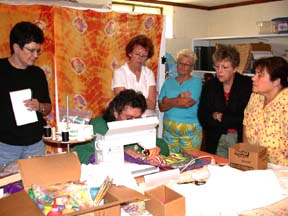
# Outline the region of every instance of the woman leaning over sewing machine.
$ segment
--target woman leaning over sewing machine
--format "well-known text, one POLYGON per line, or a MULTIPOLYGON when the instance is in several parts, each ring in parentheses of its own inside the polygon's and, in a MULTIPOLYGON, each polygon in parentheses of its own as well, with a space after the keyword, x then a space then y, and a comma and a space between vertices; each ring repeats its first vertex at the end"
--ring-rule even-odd
MULTIPOLYGON (((141 92, 137 92, 131 89, 125 89, 115 96, 108 106, 104 112, 103 116, 98 116, 91 120, 90 124, 94 125, 93 126, 94 134, 99 133, 97 134, 105 135, 108 130, 107 122, 126 120, 140 118, 147 108, 146 100, 144 96, 141 92)), ((76 151, 81 162, 86 164, 89 163, 93 163, 95 158, 94 155, 94 140, 86 143, 74 146, 72 151, 76 151)), ((149 154, 147 157, 153 158, 159 155, 159 153, 163 155, 169 155, 169 150, 165 142, 161 139, 157 137, 156 142, 157 147, 149 150, 149 154)), ((142 152, 143 149, 137 144, 126 145, 125 148, 133 148, 137 152, 142 152)))
POLYGON ((253 67, 255 70, 255 75, 253 78, 253 91, 248 104, 245 110, 243 123, 244 127, 244 142, 255 145, 259 145, 267 147, 268 155, 268 162, 276 164, 288 166, 288 87, 288 63, 283 57, 269 57, 267 58, 263 58, 255 61, 253 67))

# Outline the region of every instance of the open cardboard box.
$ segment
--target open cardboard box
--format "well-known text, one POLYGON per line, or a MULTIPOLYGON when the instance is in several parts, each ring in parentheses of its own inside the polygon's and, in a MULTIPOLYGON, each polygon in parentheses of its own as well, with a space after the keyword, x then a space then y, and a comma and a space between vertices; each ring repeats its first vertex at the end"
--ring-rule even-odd
MULTIPOLYGON (((29 197, 26 191, 30 188, 32 184, 42 185, 42 186, 71 181, 76 181, 80 179, 81 171, 81 165, 76 153, 66 153, 62 154, 52 155, 19 160, 18 162, 25 191, 22 191, 4 198, 0 199, 0 216, 40 216, 44 215, 29 197)), ((68 214, 65 215, 97 216, 103 216, 107 215, 120 216, 120 205, 126 203, 138 200, 144 200, 145 196, 142 194, 123 186, 116 186, 112 185, 104 199, 104 205, 98 206, 68 214)))
POLYGON ((234 145, 229 148, 229 165, 232 167, 242 170, 249 170, 266 169, 267 167, 267 150, 265 147, 261 146, 251 145, 244 143, 239 143, 234 145))
POLYGON ((185 216, 185 198, 181 195, 168 187, 164 185, 162 185, 153 189, 145 191, 145 195, 150 199, 146 202, 146 209, 154 215, 152 216, 185 216))
POLYGON ((261 43, 253 43, 249 44, 251 45, 251 50, 254 51, 270 51, 271 53, 272 49, 270 44, 259 42, 261 43))

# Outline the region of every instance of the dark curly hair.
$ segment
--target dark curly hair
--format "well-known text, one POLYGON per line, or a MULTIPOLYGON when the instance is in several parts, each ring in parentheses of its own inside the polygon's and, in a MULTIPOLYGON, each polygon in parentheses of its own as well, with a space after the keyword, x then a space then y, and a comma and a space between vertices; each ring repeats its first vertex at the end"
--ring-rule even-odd
POLYGON ((44 35, 42 29, 40 28, 36 25, 30 22, 19 22, 13 27, 10 33, 10 51, 12 55, 14 52, 13 48, 13 44, 18 44, 21 49, 27 44, 33 42, 40 44, 42 44, 44 41, 44 35))
POLYGON ((226 59, 232 63, 232 67, 235 68, 240 65, 240 55, 238 51, 234 46, 230 45, 227 45, 221 44, 217 46, 216 50, 213 55, 213 62, 221 61, 226 59))
POLYGON ((270 80, 273 81, 274 81, 279 78, 280 80, 280 82, 283 87, 287 87, 288 85, 288 65, 287 61, 283 58, 279 56, 272 56, 274 57, 261 58, 259 59, 254 61, 253 65, 253 69, 259 68, 261 71, 265 69, 267 70, 267 72, 270 76, 270 80))
POLYGON ((103 117, 106 122, 111 122, 116 120, 116 119, 114 115, 115 110, 120 115, 126 106, 130 106, 133 108, 137 108, 141 109, 142 114, 144 113, 147 108, 147 104, 145 98, 141 92, 136 92, 135 90, 131 89, 126 89, 122 91, 118 94, 118 95, 114 97, 112 101, 109 103, 108 107, 104 113, 103 117))
POLYGON ((144 35, 139 35, 134 37, 133 37, 126 46, 126 55, 129 59, 129 55, 133 50, 136 45, 140 45, 145 49, 148 51, 148 55, 147 59, 151 58, 154 54, 154 47, 153 43, 151 39, 144 35))

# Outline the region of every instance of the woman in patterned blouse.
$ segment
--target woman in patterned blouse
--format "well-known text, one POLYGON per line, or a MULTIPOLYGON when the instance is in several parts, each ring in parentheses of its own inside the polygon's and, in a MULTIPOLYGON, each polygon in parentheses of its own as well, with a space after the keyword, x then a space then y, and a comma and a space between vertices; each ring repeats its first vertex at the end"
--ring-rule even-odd
POLYGON ((253 91, 248 104, 245 110, 243 123, 244 127, 244 142, 255 145, 259 145, 267 147, 268 155, 268 162, 281 165, 288 166, 288 87, 288 63, 283 57, 269 57, 267 58, 263 58, 255 61, 253 67, 255 70, 255 75, 253 78, 253 91))

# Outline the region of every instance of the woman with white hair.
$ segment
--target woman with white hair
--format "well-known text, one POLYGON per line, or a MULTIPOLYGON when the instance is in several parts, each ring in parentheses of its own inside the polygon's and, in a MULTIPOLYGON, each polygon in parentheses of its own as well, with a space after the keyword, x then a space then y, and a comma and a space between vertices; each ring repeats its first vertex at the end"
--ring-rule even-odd
POLYGON ((168 145, 170 152, 181 152, 195 150, 199 150, 202 139, 202 128, 198 120, 197 114, 202 85, 201 77, 196 77, 192 75, 192 71, 197 59, 196 53, 189 49, 183 49, 177 53, 177 68, 178 76, 175 78, 171 78, 165 81, 161 89, 158 102, 160 111, 164 112, 163 125, 163 136, 164 140, 168 145))

